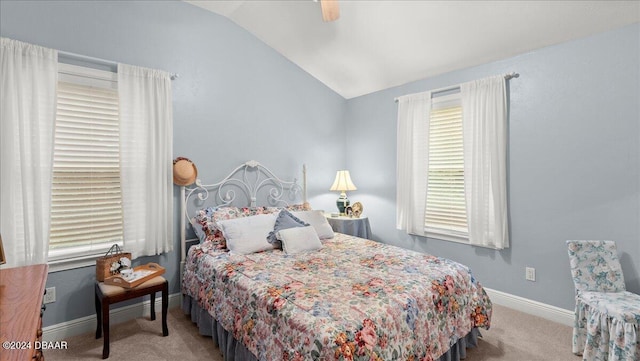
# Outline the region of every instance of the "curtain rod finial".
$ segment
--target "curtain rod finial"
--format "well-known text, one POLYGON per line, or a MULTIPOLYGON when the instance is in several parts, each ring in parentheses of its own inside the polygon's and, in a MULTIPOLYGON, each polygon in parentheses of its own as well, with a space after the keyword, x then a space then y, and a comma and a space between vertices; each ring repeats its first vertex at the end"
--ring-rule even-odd
POLYGON ((516 72, 512 72, 507 74, 506 73, 505 78, 508 80, 513 78, 517 78, 521 75, 520 74, 516 72))

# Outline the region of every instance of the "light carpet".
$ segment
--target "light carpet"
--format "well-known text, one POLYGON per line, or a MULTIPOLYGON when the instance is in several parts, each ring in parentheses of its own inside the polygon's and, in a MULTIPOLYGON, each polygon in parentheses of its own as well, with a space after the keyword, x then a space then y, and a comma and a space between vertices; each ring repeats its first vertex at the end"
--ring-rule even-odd
MULTIPOLYGON (((572 328, 494 304, 494 309, 491 330, 482 330, 482 337, 477 348, 468 348, 466 361, 487 361, 491 360, 510 361, 580 361, 581 358, 571 353, 572 328)), ((116 325, 111 326, 110 360, 122 361, 169 360, 204 360, 219 361, 223 360, 218 348, 214 346, 211 338, 199 335, 197 328, 179 308, 171 309, 168 315, 169 336, 162 337, 160 314, 154 322, 146 318, 140 318, 116 325)), ((94 332, 67 339, 68 350, 46 350, 45 355, 46 361, 99 360, 102 355, 102 339, 96 340, 94 332)))

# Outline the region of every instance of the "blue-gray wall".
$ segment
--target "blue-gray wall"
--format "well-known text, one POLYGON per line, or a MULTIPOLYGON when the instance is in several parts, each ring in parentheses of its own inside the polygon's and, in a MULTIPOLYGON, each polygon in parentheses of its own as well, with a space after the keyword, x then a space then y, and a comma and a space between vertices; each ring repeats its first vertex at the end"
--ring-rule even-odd
POLYGON ((377 239, 405 247, 453 259, 470 266, 479 280, 487 287, 567 309, 573 309, 574 301, 565 242, 569 239, 611 239, 617 242, 627 286, 633 292, 640 293, 640 25, 636 24, 609 32, 543 49, 509 59, 445 74, 349 100, 345 117, 349 148, 357 151, 348 153, 347 166, 359 189, 350 198, 362 201, 377 239), (457 243, 409 236, 395 229, 396 169, 396 130, 397 108, 393 98, 401 95, 435 89, 493 75, 514 71, 521 77, 510 81, 509 159, 508 163, 511 247, 500 252, 457 243), (525 266, 536 267, 537 282, 524 281, 525 266))
MULTIPOLYGON (((271 168, 276 175, 301 178, 302 162, 307 164, 310 201, 317 207, 333 207, 334 196, 327 193, 336 171, 344 166, 343 116, 346 100, 328 88, 246 31, 225 18, 185 3, 176 1, 4 1, 0 1, 0 32, 1 36, 74 53, 179 73, 180 77, 173 83, 174 109, 174 155, 190 157, 197 165, 202 179, 212 181, 224 177, 241 162, 254 159, 271 168)), ((47 287, 56 286, 57 301, 49 305, 44 317, 45 326, 84 317, 93 314, 93 285, 96 267, 85 268, 48 274, 47 287)), ((138 265, 154 260, 165 266, 172 293, 179 292, 179 274, 178 191, 176 187, 174 251, 165 255, 137 260, 138 265)))
MULTIPOLYGON (((352 201, 362 201, 377 240, 446 257, 468 264, 487 287, 568 309, 573 308, 573 286, 570 279, 564 241, 568 239, 610 239, 617 240, 629 289, 640 292, 640 165, 640 28, 638 24, 486 65, 461 70, 346 101, 229 20, 184 3, 171 1, 118 2, 4 1, 0 1, 0 35, 66 51, 179 73, 181 77, 174 82, 174 155, 193 158, 204 180, 221 178, 242 161, 255 158, 279 174, 299 174, 302 161, 308 165, 310 201, 315 208, 333 209, 336 195, 327 191, 337 170, 347 165, 359 190, 349 194, 352 201), (392 99, 400 95, 428 90, 514 70, 522 76, 511 81, 509 185, 512 248, 497 252, 455 243, 408 236, 395 230, 396 106, 392 99), (538 280, 534 283, 524 281, 524 266, 536 267, 538 280)), ((44 320, 45 326, 93 314, 93 266, 81 269, 50 274, 47 286, 56 286, 58 301, 48 307, 44 320)), ((153 259, 166 266, 173 293, 178 291, 178 251, 153 259)), ((176 189, 175 248, 179 249, 176 189)))

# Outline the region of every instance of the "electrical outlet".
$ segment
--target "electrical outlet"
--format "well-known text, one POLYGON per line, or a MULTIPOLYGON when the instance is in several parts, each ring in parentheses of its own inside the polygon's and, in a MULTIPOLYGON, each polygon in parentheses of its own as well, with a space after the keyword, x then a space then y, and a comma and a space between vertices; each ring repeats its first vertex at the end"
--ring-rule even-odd
POLYGON ((536 278, 535 275, 535 268, 530 267, 526 267, 525 270, 525 278, 526 280, 535 282, 536 278))
POLYGON ((48 304, 48 303, 52 303, 56 301, 56 292, 55 287, 48 287, 50 288, 46 288, 46 291, 44 297, 43 303, 48 304))

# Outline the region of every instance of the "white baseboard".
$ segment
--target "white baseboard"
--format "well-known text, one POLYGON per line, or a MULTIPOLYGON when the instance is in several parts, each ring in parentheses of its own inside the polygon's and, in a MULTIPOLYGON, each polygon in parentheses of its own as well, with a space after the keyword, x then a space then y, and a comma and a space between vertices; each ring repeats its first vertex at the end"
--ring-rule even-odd
MULTIPOLYGON (((49 326, 43 328, 43 341, 62 341, 72 336, 91 332, 95 332, 97 324, 96 314, 61 323, 49 326)), ((150 301, 146 300, 136 304, 110 310, 110 325, 116 324, 140 317, 148 317, 150 314, 150 301)), ((168 309, 181 306, 181 294, 177 293, 169 295, 168 309)), ((156 312, 162 310, 161 297, 156 297, 155 308, 156 312)))
POLYGON ((487 288, 484 288, 493 303, 520 311, 529 314, 540 317, 565 325, 572 327, 574 322, 574 311, 564 309, 536 301, 495 290, 487 288))

